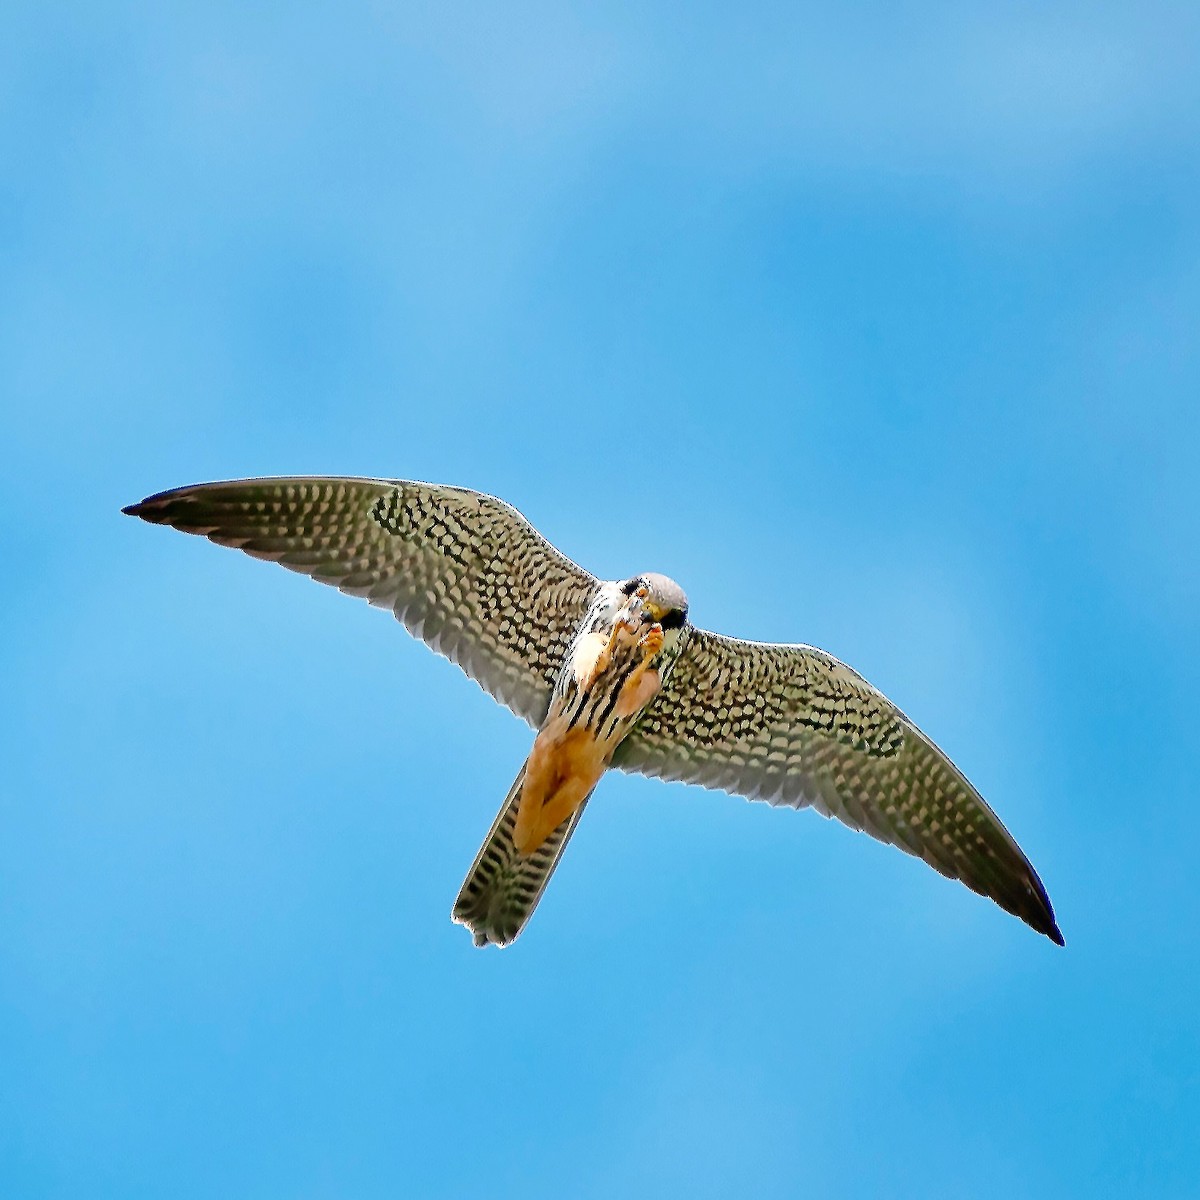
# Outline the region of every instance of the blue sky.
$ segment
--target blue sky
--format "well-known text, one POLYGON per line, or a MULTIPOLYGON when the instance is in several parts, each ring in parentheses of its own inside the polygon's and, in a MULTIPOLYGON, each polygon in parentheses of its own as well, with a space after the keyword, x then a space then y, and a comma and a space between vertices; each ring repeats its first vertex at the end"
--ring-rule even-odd
POLYGON ((0 847, 0 1193, 20 1197, 903 1196, 1192 1197, 1200 1185, 1196 733, 1200 398, 1200 17, 1194 3, 1069 5, 527 5, 7 5, 0 17, 0 527, 4 554, 0 847), (119 516, 120 505, 188 481, 275 473, 363 473, 465 484, 509 498, 578 562, 607 577, 656 568, 682 581, 698 624, 746 636, 818 643, 864 672, 950 752, 1005 820, 1045 878, 1068 943, 1062 952, 999 910, 902 855, 818 818, 622 775, 606 779, 528 933, 511 951, 480 953, 447 917, 455 892, 531 740, 524 727, 380 613, 285 572, 119 516))

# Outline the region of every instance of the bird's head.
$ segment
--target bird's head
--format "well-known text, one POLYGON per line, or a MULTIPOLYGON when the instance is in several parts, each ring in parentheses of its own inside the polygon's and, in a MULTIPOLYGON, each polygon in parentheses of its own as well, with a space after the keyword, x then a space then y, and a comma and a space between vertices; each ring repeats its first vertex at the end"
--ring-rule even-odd
POLYGON ((664 633, 682 629, 686 622, 688 610, 688 601, 681 587, 668 577, 654 573, 644 573, 620 582, 616 586, 621 596, 621 606, 647 626, 656 623, 662 626, 664 633))
POLYGON ((602 623, 610 626, 622 617, 632 628, 645 630, 655 625, 661 626, 663 634, 663 647, 659 657, 664 665, 672 664, 681 647, 680 640, 687 623, 688 601, 681 587, 668 577, 654 573, 643 573, 627 579, 606 583, 601 595, 598 614, 602 623))

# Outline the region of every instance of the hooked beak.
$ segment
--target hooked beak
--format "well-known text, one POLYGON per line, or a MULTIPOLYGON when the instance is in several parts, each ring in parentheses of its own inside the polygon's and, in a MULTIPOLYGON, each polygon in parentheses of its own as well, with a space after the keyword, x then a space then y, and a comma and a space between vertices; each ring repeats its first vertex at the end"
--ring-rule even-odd
POLYGON ((649 625, 661 620, 662 614, 656 604, 646 602, 649 592, 647 586, 643 585, 638 587, 627 603, 626 610, 629 620, 644 625, 649 625))
POLYGON ((627 609, 630 619, 636 621, 645 626, 661 623, 666 615, 666 610, 648 600, 648 589, 643 586, 638 589, 630 599, 627 609))

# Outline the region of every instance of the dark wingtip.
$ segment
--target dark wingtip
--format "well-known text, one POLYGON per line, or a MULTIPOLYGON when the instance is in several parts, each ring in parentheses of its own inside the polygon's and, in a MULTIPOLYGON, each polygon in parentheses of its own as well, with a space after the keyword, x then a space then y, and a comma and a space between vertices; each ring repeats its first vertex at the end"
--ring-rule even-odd
POLYGON ((1033 903, 1016 912, 1032 929, 1046 937, 1060 947, 1065 946, 1065 940, 1058 926, 1054 910, 1045 887, 1030 864, 1025 860, 1027 870, 1026 889, 1026 900, 1033 903))
POLYGON ((1059 946, 1065 946, 1065 940, 1058 926, 1053 910, 1043 889, 1039 887, 1038 891, 1042 903, 1038 906, 1040 910, 1032 914, 1025 914, 1023 918, 1035 931, 1042 934, 1059 946))
POLYGON ((1037 932, 1042 934, 1058 946, 1065 946, 1065 940, 1059 928, 1052 908, 1043 890, 1041 896, 1043 903, 1040 907, 1040 911, 1023 917, 1027 924, 1037 932))
POLYGON ((181 498, 181 494, 191 490, 187 488, 176 488, 152 494, 141 501, 126 506, 121 509, 122 514, 137 517, 155 523, 164 523, 162 514, 167 510, 172 502, 181 498))

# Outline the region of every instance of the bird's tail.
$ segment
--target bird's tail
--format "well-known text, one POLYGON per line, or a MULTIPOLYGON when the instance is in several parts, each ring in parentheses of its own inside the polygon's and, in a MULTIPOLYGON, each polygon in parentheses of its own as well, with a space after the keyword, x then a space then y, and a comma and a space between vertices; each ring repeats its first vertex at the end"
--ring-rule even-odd
POLYGON ((452 911, 452 919, 470 928, 477 946, 492 944, 507 946, 519 935, 532 914, 586 805, 586 800, 530 855, 521 855, 514 844, 514 831, 525 770, 523 765, 464 882, 452 911))

